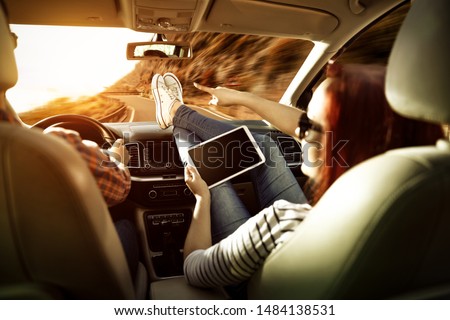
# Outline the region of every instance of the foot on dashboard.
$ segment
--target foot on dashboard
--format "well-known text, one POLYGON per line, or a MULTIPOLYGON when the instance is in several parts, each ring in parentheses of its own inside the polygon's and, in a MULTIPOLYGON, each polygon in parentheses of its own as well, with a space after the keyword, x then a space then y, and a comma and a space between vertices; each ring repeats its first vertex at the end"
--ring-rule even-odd
POLYGON ((161 129, 166 129, 172 125, 172 118, 170 115, 170 111, 176 101, 178 101, 178 97, 174 95, 172 91, 166 85, 163 77, 159 74, 155 74, 152 79, 152 84, 151 86, 156 106, 156 120, 161 129))
POLYGON ((165 84, 168 88, 182 104, 184 104, 183 99, 183 91, 182 86, 179 80, 175 75, 175 74, 168 72, 169 73, 165 73, 163 77, 165 84))

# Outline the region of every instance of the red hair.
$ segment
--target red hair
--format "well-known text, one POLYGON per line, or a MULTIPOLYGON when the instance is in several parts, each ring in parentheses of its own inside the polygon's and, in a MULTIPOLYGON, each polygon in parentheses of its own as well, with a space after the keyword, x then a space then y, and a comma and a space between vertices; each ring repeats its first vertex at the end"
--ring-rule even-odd
POLYGON ((338 178, 351 167, 369 158, 391 149, 417 145, 434 144, 438 138, 442 136, 442 130, 439 126, 405 118, 395 113, 388 104, 384 93, 385 73, 385 67, 374 65, 342 65, 333 64, 328 67, 327 76, 334 79, 326 89, 327 101, 324 107, 325 120, 323 126, 325 131, 324 148, 324 162, 319 170, 314 186, 313 202, 315 203, 331 185, 338 178))

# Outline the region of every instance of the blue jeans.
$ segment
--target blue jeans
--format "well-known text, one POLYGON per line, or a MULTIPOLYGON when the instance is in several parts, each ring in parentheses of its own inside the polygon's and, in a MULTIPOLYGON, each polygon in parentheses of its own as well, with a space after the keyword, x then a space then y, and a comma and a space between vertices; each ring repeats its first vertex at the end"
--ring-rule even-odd
MULTIPOLYGON (((283 156, 277 145, 269 136, 253 133, 255 140, 263 152, 266 159, 265 164, 261 165, 250 171, 250 176, 256 192, 259 211, 273 204, 275 200, 283 199, 295 203, 307 203, 306 198, 296 179, 287 165, 283 156)), ((225 238, 236 230, 242 224, 252 216, 238 196, 231 183, 228 181, 211 189, 211 228, 213 244, 225 238)), ((212 119, 204 116, 186 106, 182 105, 177 111, 173 119, 174 129, 174 135, 183 163, 187 158, 187 148, 235 128, 232 124, 212 119)))

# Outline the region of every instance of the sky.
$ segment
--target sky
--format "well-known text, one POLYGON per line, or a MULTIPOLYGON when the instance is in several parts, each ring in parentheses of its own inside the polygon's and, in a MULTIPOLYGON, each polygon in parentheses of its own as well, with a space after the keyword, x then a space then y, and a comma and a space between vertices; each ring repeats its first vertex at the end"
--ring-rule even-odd
POLYGON ((16 86, 7 92, 7 98, 17 112, 22 112, 44 104, 58 97, 67 97, 74 98, 93 95, 102 91, 132 70, 137 62, 126 60, 126 46, 128 42, 148 41, 152 35, 119 28, 95 28, 11 25, 12 31, 18 35, 18 45, 15 52, 19 76, 16 86))

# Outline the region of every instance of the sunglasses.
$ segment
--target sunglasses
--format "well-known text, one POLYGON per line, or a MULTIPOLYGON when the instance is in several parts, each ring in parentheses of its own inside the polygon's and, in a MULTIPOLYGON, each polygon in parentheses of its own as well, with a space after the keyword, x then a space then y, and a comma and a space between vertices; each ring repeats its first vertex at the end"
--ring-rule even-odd
POLYGON ((304 139, 308 136, 310 130, 317 131, 315 132, 323 133, 323 129, 321 125, 309 119, 306 113, 303 113, 300 117, 298 124, 299 129, 300 127, 299 137, 297 137, 301 140, 304 139))

